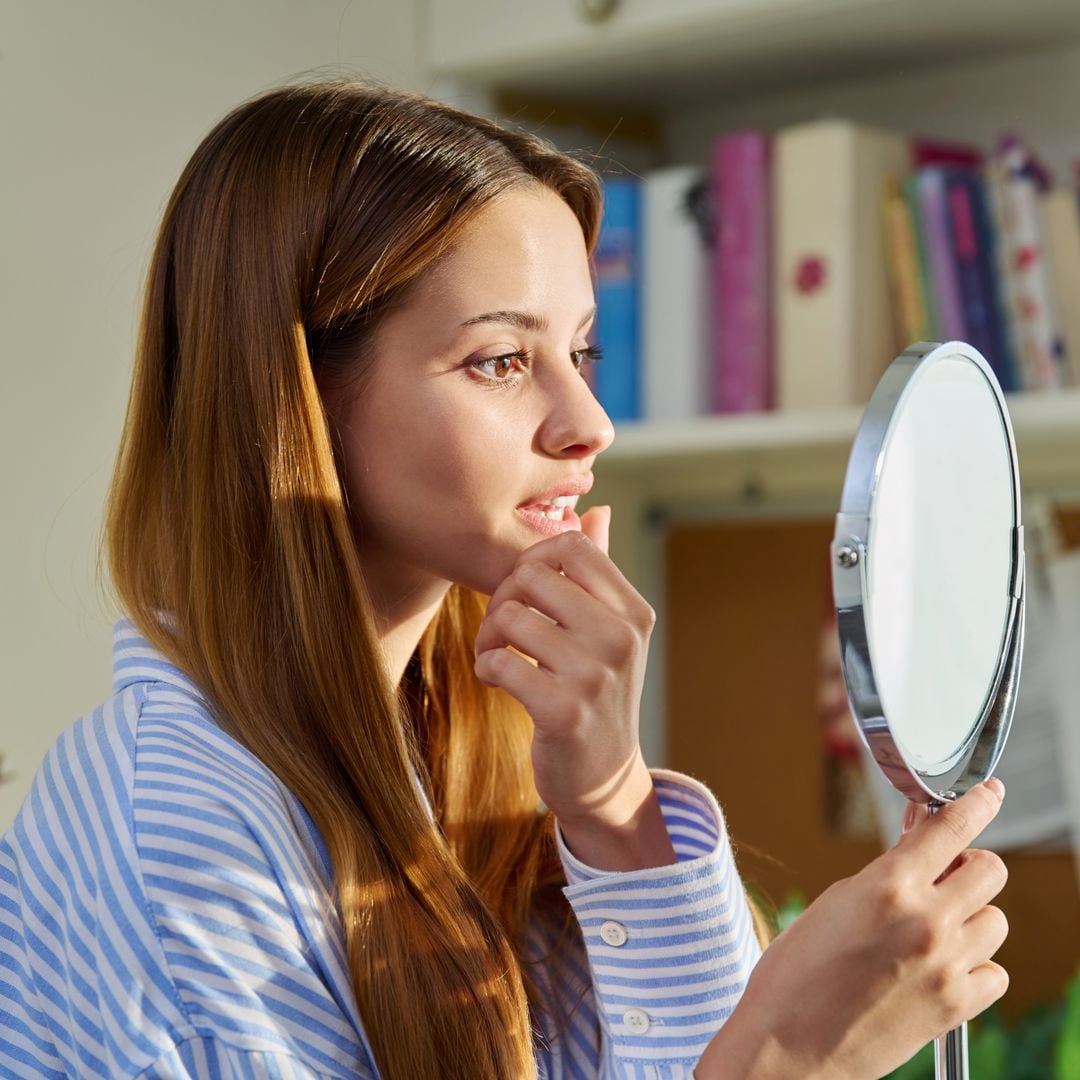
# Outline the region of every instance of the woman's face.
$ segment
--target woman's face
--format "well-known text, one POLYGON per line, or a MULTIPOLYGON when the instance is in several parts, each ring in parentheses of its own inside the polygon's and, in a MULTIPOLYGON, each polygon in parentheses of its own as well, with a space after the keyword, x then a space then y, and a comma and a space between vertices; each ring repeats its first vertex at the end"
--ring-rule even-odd
POLYGON ((582 230, 570 208, 552 191, 538 186, 506 193, 478 214, 453 250, 416 283, 407 304, 385 317, 375 338, 373 363, 360 392, 337 411, 349 495, 365 577, 381 601, 395 605, 453 581, 490 595, 525 548, 559 531, 581 527, 571 505, 560 513, 553 500, 586 493, 591 485, 593 460, 613 440, 613 426, 580 374, 595 302, 582 230))

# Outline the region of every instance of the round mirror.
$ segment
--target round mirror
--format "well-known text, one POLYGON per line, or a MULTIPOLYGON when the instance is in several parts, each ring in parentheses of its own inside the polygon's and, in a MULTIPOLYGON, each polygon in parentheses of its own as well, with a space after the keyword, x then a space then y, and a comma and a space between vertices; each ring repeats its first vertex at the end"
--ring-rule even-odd
POLYGON ((833 545, 833 576, 842 664, 852 709, 868 748, 891 782, 911 800, 941 804, 989 776, 999 756, 1011 721, 1023 634, 1023 551, 1015 445, 1003 394, 988 364, 970 345, 953 342, 913 345, 890 365, 869 403, 852 448, 833 545))

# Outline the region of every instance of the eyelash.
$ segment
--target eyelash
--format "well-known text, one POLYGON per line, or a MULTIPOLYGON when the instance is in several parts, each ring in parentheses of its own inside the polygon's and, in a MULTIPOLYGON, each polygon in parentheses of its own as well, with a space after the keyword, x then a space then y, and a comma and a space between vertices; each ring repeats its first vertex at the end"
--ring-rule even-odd
MULTIPOLYGON (((513 352, 485 358, 473 362, 471 366, 475 369, 482 371, 485 365, 507 360, 515 360, 522 364, 527 364, 532 358, 531 350, 519 350, 513 352)), ((601 359, 603 352, 601 347, 596 345, 572 351, 571 357, 579 357, 583 358, 575 365, 580 373, 586 365, 595 363, 601 359)), ((485 380, 502 388, 512 386, 518 381, 516 377, 512 378, 507 377, 499 378, 488 375, 485 380)))

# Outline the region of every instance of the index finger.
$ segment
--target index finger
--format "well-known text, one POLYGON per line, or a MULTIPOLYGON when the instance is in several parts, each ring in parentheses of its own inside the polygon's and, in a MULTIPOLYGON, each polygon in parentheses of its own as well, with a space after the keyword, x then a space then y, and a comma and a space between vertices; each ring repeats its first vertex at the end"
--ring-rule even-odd
MULTIPOLYGON (((581 532, 569 531, 531 546, 520 554, 515 565, 515 569, 528 562, 539 561, 562 573, 597 600, 616 611, 627 611, 639 595, 614 563, 594 542, 581 532)), ((493 603, 503 589, 505 581, 492 597, 493 603)))
POLYGON ((992 781, 976 785, 959 798, 945 805, 916 828, 904 836, 899 852, 908 853, 919 862, 929 868, 934 882, 952 865, 957 856, 971 845, 997 814, 1003 801, 988 784, 1000 782, 992 781))

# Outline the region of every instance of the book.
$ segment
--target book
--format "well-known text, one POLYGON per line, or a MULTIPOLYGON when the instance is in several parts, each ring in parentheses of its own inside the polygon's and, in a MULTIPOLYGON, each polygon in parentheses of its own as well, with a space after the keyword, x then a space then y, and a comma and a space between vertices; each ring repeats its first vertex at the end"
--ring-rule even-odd
POLYGON ((912 149, 913 165, 917 168, 930 165, 947 166, 957 166, 975 170, 982 166, 984 159, 983 151, 974 145, 923 136, 915 136, 912 141, 912 149))
POLYGON ((957 267, 952 245, 950 217, 947 201, 944 169, 929 166, 919 171, 915 180, 928 254, 938 319, 937 332, 940 340, 966 340, 967 328, 961 298, 957 267))
POLYGON ((979 179, 967 169, 950 169, 946 176, 946 190, 949 209, 952 245, 967 331, 967 341, 977 349, 988 362, 1003 390, 1013 390, 1011 372, 1006 368, 996 297, 996 281, 988 272, 988 252, 983 250, 985 242, 985 228, 978 224, 985 217, 979 179))
POLYGON ((882 190, 882 208, 886 238, 886 249, 898 351, 902 351, 907 343, 932 339, 920 269, 915 223, 899 177, 887 177, 882 190))
POLYGON ((1056 388, 1063 385, 1060 344, 1057 331, 1040 218, 1038 181, 1027 165, 1027 155, 1022 145, 1009 139, 988 163, 988 172, 1000 189, 1003 228, 1001 238, 1008 264, 1013 315, 1016 321, 1019 364, 1024 389, 1056 388))
POLYGON ((1006 174, 1002 162, 992 159, 987 161, 982 171, 987 198, 987 206, 995 241, 996 277, 1003 330, 1006 338, 1011 365, 1013 390, 1023 390, 1031 385, 1030 377, 1026 370, 1022 349, 1022 336, 1018 279, 1013 267, 1008 231, 1009 225, 1004 187, 1006 174))
POLYGON ((1021 385, 1001 275, 998 248, 1000 243, 990 199, 989 187, 981 171, 968 171, 968 187, 977 245, 977 253, 981 283, 986 307, 992 355, 987 357, 998 377, 1003 390, 1009 392, 1020 389, 1021 385))
POLYGON ((917 173, 909 172, 901 181, 901 189, 908 206, 916 254, 919 283, 925 309, 926 340, 941 340, 939 327, 941 323, 934 287, 934 283, 927 232, 922 216, 917 183, 917 173))
POLYGON ((733 132, 714 141, 712 157, 712 191, 717 230, 712 263, 713 307, 718 323, 713 336, 712 408, 721 414, 766 410, 774 405, 774 370, 772 290, 772 249, 771 150, 769 137, 759 132, 733 132))
POLYGON ((777 318, 777 398, 780 409, 830 408, 865 403, 896 352, 880 208, 881 184, 887 176, 907 173, 910 162, 910 146, 907 137, 842 120, 823 120, 781 129, 774 141, 774 195, 776 236, 775 295, 777 318))
POLYGON ((1055 296, 1064 346, 1065 383, 1080 387, 1080 209, 1075 192, 1062 188, 1055 188, 1041 195, 1041 210, 1051 273, 1050 277, 1055 296))
POLYGON ((642 284, 641 295, 642 335, 642 415, 646 420, 682 419, 709 411, 711 341, 709 300, 710 235, 703 209, 708 183, 707 170, 693 165, 678 165, 647 171, 642 182, 642 284))
POLYGON ((603 360, 596 366, 595 389, 598 400, 614 423, 640 419, 640 181, 633 177, 613 176, 604 178, 604 206, 600 231, 593 257, 596 286, 597 311, 594 338, 603 350, 603 360))

